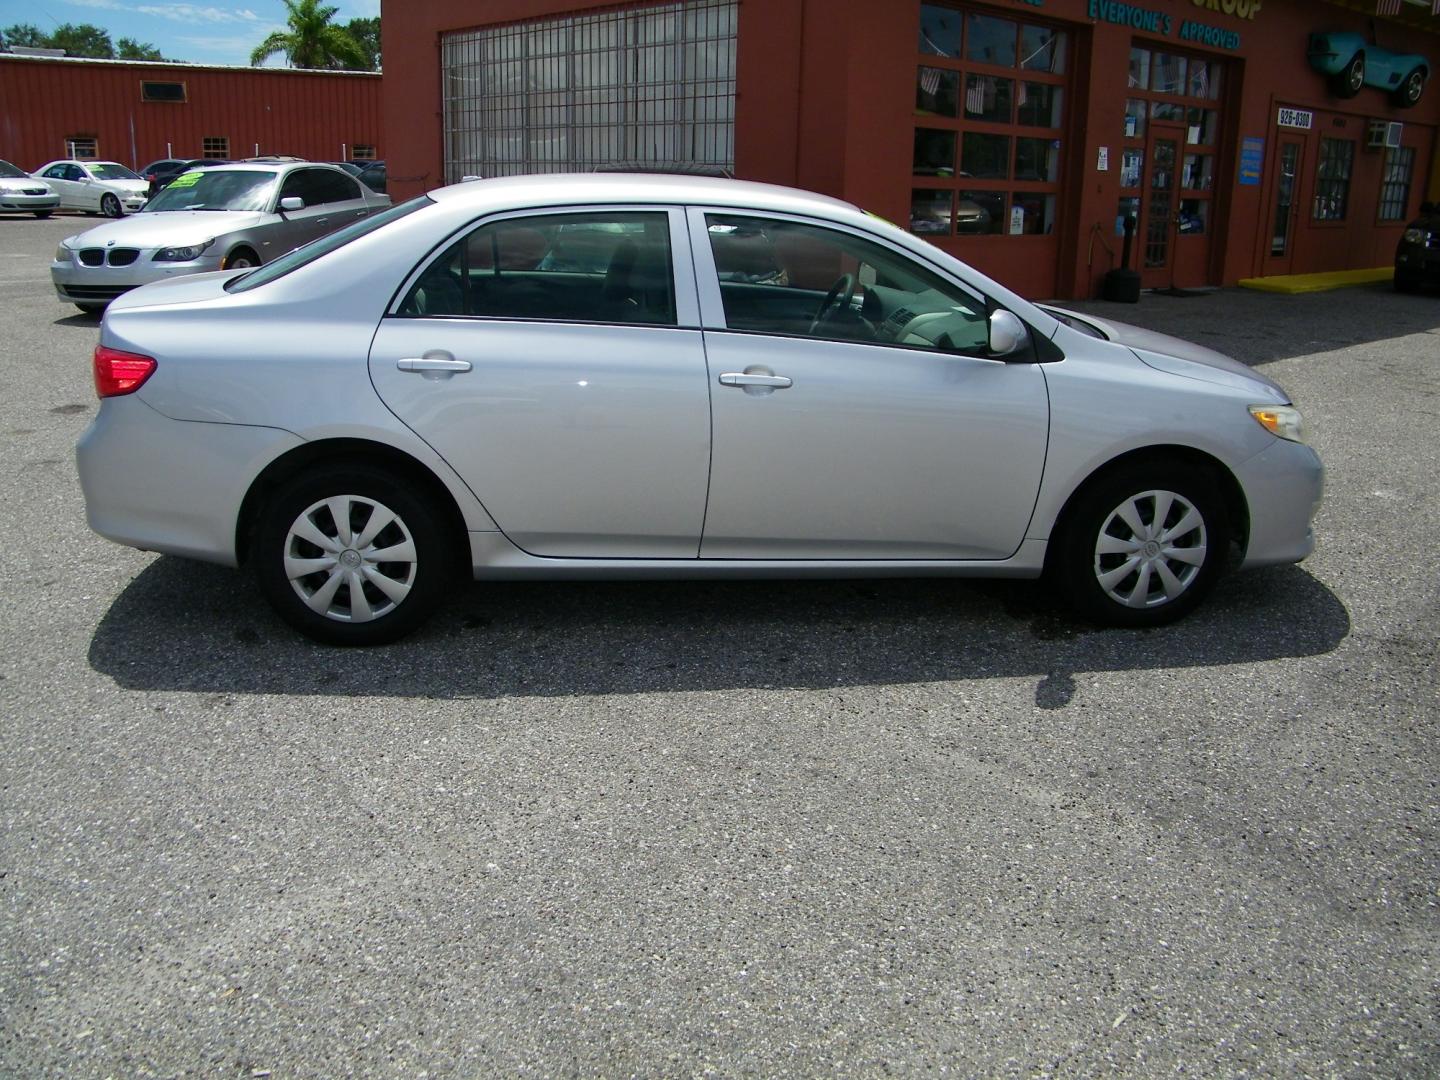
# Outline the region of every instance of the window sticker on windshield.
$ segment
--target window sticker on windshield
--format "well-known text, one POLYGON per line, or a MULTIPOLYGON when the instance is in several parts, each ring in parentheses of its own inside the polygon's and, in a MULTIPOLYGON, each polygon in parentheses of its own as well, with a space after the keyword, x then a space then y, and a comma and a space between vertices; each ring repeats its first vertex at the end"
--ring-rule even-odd
POLYGON ((195 185, 203 175, 203 171, 197 170, 182 174, 178 177, 168 186, 174 188, 187 188, 195 185))

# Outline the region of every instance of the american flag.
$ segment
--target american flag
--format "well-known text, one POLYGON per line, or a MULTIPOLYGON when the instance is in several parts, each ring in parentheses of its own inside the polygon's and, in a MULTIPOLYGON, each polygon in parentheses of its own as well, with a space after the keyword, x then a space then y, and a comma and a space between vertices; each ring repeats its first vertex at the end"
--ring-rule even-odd
POLYGON ((1403 4, 1403 0, 1376 0, 1376 15, 1399 15, 1403 4))

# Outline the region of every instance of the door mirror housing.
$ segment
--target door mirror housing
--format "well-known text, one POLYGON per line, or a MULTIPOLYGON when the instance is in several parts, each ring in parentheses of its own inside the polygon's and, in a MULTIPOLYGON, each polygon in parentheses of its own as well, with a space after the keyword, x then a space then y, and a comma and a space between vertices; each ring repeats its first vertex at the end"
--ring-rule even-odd
POLYGON ((989 315, 988 324, 989 350, 992 357, 1001 358, 1013 355, 1025 347, 1028 341, 1028 333, 1024 323, 1016 316, 1007 310, 997 309, 989 315))
POLYGON ((301 197, 295 196, 288 196, 281 199, 279 207, 281 211, 297 211, 303 209, 305 205, 304 201, 301 197))

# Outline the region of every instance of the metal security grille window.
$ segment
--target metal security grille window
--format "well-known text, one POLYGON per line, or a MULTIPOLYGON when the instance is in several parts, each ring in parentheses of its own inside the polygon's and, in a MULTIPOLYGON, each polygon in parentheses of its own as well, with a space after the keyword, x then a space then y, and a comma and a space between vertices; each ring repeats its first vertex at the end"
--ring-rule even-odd
POLYGON ((1322 137, 1320 141, 1319 160, 1313 203, 1313 220, 1318 221, 1340 221, 1346 218, 1348 206, 1348 195, 1352 173, 1355 143, 1348 140, 1322 137))
POLYGON ((367 144, 357 144, 352 145, 351 151, 353 159, 360 160, 374 160, 376 155, 374 146, 367 144))
POLYGON ((98 158, 98 149, 97 138, 93 136, 70 136, 65 139, 66 147, 66 157, 86 160, 98 158))
POLYGON ((924 236, 1053 234, 1061 167, 1069 36, 1064 30, 922 3, 916 75, 910 230, 924 236))
POLYGON ((442 41, 446 178, 453 183, 468 175, 498 176, 540 172, 585 171, 608 165, 670 166, 679 164, 733 170, 737 0, 684 0, 680 2, 445 34, 442 41))
POLYGON ((1414 147, 1398 147, 1387 150, 1385 160, 1378 217, 1380 221, 1404 221, 1408 219, 1408 206, 1413 168, 1414 147))
POLYGON ((229 159, 229 146, 228 137, 202 137, 202 157, 209 159, 229 159))

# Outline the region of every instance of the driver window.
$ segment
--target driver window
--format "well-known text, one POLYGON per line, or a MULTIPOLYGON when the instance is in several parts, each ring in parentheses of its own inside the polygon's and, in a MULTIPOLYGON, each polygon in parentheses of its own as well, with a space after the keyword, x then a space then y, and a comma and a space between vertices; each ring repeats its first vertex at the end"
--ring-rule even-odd
POLYGON ((912 260, 883 246, 842 231, 803 223, 745 216, 708 214, 706 221, 728 328, 734 330, 986 355, 989 349, 985 302, 912 260))

